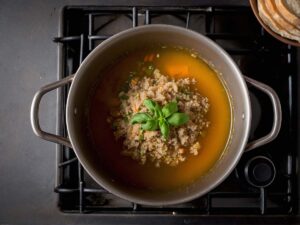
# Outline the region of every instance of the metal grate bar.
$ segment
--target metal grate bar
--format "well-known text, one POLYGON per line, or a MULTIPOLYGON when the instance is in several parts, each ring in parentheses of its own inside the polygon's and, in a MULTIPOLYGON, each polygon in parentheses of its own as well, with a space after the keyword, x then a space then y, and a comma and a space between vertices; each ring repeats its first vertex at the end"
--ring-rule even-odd
POLYGON ((133 7, 132 10, 132 26, 135 27, 137 26, 138 22, 137 10, 136 7, 133 7))
POLYGON ((53 40, 54 42, 58 42, 62 43, 71 41, 80 40, 81 38, 81 36, 70 36, 66 37, 55 37, 53 40))
POLYGON ((85 205, 84 202, 84 185, 85 187, 84 178, 83 168, 82 166, 79 161, 78 163, 78 168, 79 172, 78 170, 79 178, 79 210, 81 214, 82 212, 83 214, 85 205))
POLYGON ((73 158, 58 164, 58 167, 63 167, 68 165, 72 163, 73 162, 74 162, 79 160, 75 157, 73 158))
POLYGON ((89 47, 89 51, 93 50, 92 49, 92 36, 94 28, 93 21, 93 17, 94 15, 90 13, 88 17, 89 19, 89 23, 88 25, 89 29, 88 33, 89 47))
POLYGON ((150 18, 150 11, 148 10, 146 10, 145 15, 145 24, 147 25, 151 23, 150 18))

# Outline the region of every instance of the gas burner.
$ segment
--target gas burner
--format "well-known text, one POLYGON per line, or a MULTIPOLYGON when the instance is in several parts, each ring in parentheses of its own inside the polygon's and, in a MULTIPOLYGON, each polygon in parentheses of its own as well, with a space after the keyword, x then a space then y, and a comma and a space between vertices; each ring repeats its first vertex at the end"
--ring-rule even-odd
POLYGON ((253 158, 252 158, 246 163, 244 171, 245 177, 248 183, 253 186, 259 188, 264 188, 270 185, 271 185, 275 178, 276 174, 276 170, 273 162, 268 158, 264 156, 257 156, 253 158))
POLYGON ((276 175, 276 168, 271 155, 267 153, 263 155, 247 153, 243 155, 235 170, 235 177, 243 184, 241 184, 245 190, 253 191, 258 190, 257 187, 265 186, 265 184, 270 185, 274 182, 276 175))
POLYGON ((255 157, 250 159, 246 164, 244 170, 244 174, 246 179, 248 183, 254 187, 259 188, 260 192, 260 206, 261 214, 265 214, 265 212, 267 201, 266 194, 266 190, 265 188, 272 184, 275 178, 276 174, 276 170, 273 162, 268 158, 264 156, 257 156, 255 157))

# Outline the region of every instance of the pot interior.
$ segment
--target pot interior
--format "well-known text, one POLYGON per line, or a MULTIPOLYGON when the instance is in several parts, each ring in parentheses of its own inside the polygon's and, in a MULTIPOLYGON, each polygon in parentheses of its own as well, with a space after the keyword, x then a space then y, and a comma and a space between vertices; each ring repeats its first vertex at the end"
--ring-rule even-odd
POLYGON ((234 168, 243 152, 248 137, 250 120, 251 113, 247 87, 237 67, 226 53, 210 40, 197 33, 181 28, 165 25, 148 25, 123 32, 104 42, 95 49, 84 61, 77 72, 69 93, 67 107, 67 125, 70 139, 76 153, 81 163, 89 173, 98 183, 109 191, 118 196, 137 203, 151 205, 162 205, 179 203, 193 199, 206 193, 210 190, 215 187, 227 177, 234 168), (232 113, 233 117, 232 122, 231 137, 221 158, 214 167, 208 174, 187 187, 167 192, 151 192, 127 186, 117 182, 110 177, 100 165, 95 152, 94 152, 86 132, 88 110, 87 105, 91 91, 103 70, 113 61, 125 53, 139 47, 146 46, 153 43, 169 45, 177 45, 195 50, 204 59, 208 62, 213 64, 216 70, 220 72, 220 77, 226 85, 231 99, 232 113))

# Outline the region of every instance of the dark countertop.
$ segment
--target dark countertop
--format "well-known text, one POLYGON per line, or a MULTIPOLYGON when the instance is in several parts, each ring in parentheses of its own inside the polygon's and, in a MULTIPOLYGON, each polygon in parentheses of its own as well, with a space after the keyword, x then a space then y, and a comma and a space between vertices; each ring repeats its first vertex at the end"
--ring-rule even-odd
MULTIPOLYGON (((29 114, 31 101, 36 90, 43 85, 57 80, 57 45, 52 42, 53 37, 57 36, 60 10, 65 5, 80 5, 84 1, 40 1, 36 0, 26 1, 11 1, 2 1, 0 9, 0 82, 1 86, 0 91, 0 124, 1 128, 0 137, 0 197, 1 201, 0 216, 0 224, 71 224, 125 223, 122 216, 117 217, 109 216, 62 214, 57 207, 57 195, 53 191, 55 184, 55 144, 41 140, 33 134, 30 123, 29 114)), ((42 128, 54 132, 56 124, 56 93, 51 93, 42 101, 41 118, 42 128)), ((163 216, 152 221, 174 224, 184 223, 191 224, 198 223, 193 217, 178 219, 167 219, 163 216)), ((91 5, 96 4, 133 5, 135 1, 117 1, 110 3, 103 1, 90 1, 83 3, 91 5)), ((234 218, 210 219, 210 223, 222 223, 234 221, 234 218)), ((139 4, 145 3, 151 5, 164 4, 164 1, 154 1, 150 2, 140 1, 139 4)), ((279 223, 286 223, 293 222, 293 218, 275 220, 279 223)), ((185 1, 185 5, 203 3, 210 1, 185 1)), ((135 217, 127 218, 126 223, 137 224, 135 217)), ((243 4, 247 4, 247 1, 231 1, 243 4)), ((181 1, 171 1, 175 5, 181 1)))

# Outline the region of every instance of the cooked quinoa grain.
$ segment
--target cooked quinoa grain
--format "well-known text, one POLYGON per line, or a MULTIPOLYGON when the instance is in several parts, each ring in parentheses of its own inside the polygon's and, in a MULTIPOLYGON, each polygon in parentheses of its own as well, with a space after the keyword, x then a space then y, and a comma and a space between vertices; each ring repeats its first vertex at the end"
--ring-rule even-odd
POLYGON ((204 130, 209 127, 210 122, 207 120, 206 115, 209 110, 209 103, 208 98, 200 95, 193 87, 196 82, 196 79, 184 78, 175 80, 161 74, 159 70, 155 69, 152 76, 132 79, 127 92, 120 92, 119 95, 121 102, 119 109, 111 112, 111 117, 107 118, 108 123, 112 123, 114 127, 114 134, 116 138, 123 140, 123 149, 122 154, 128 156, 142 164, 149 162, 155 163, 158 167, 163 164, 174 166, 186 160, 189 155, 197 155, 201 147, 201 143, 199 143, 199 136, 202 136, 204 130), (130 119, 135 113, 142 112, 148 112, 143 103, 145 99, 151 99, 156 102, 161 106, 175 100, 178 105, 179 111, 186 113, 189 117, 189 121, 184 125, 170 128, 169 138, 166 141, 162 136, 159 130, 151 131, 143 131, 140 124, 130 124, 130 119))

